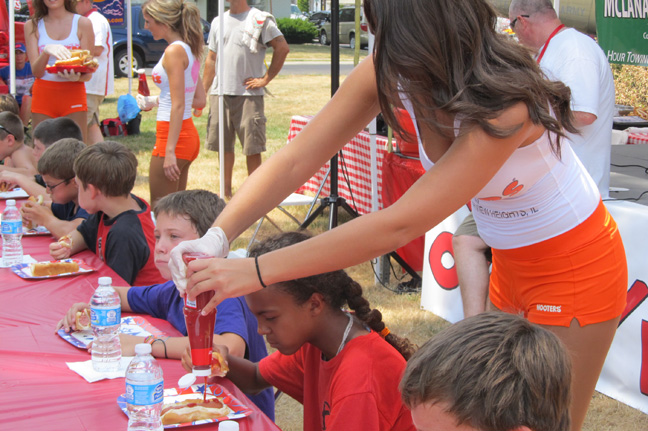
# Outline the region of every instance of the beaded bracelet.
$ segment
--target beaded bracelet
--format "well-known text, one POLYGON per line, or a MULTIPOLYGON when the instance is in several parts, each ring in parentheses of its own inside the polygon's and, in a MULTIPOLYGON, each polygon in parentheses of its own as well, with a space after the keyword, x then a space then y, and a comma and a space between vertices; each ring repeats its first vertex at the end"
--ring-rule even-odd
MULTIPOLYGON (((165 340, 160 338, 155 338, 151 344, 151 345, 158 341, 162 342, 162 343, 164 347, 164 351, 165 359, 168 359, 167 348, 165 340)), ((168 340, 168 337, 167 338, 168 340)))
POLYGON ((265 288, 267 287, 265 283, 263 281, 260 272, 258 261, 258 256, 255 256, 254 261, 255 259, 255 264, 258 277, 259 281, 263 288, 265 288))
POLYGON ((155 340, 155 337, 153 335, 149 335, 144 339, 144 343, 150 344, 152 345, 155 340))

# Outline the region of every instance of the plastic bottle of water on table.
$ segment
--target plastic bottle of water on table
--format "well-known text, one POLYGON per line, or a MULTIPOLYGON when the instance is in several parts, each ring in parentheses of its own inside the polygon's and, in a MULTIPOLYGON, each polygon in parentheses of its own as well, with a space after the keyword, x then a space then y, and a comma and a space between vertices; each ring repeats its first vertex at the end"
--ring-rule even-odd
POLYGON ((111 277, 100 277, 98 281, 99 285, 92 297, 90 302, 91 310, 91 323, 94 337, 91 354, 93 367, 95 371, 101 372, 118 371, 121 357, 121 347, 119 337, 119 332, 121 321, 121 307, 119 295, 111 286, 112 281, 111 277))
POLYGON ((128 425, 128 431, 162 431, 163 427, 160 417, 163 404, 163 371, 151 354, 151 345, 144 343, 135 345, 136 356, 130 363, 126 372, 126 397, 129 420, 128 425))
POLYGON ((2 240, 2 264, 6 267, 22 263, 23 257, 23 250, 21 241, 22 237, 22 216, 17 208, 14 199, 7 200, 5 209, 2 214, 1 228, 2 240))

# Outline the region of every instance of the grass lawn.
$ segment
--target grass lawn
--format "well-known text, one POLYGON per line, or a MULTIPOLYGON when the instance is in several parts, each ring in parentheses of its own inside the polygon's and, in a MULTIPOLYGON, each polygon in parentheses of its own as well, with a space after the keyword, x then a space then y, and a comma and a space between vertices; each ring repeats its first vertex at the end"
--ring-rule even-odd
MULTIPOLYGON (((286 144, 291 115, 313 115, 328 101, 330 92, 330 79, 328 75, 288 76, 280 75, 271 82, 269 89, 274 96, 266 98, 266 114, 268 118, 266 159, 286 144)), ((362 285, 371 304, 381 310, 384 320, 393 332, 409 338, 420 345, 449 323, 432 314, 420 309, 420 294, 397 295, 379 285, 374 285, 374 274, 369 262, 348 269, 349 273, 362 285)), ((648 416, 638 411, 596 392, 583 430, 588 431, 606 431, 610 430, 643 431, 648 429, 648 416)), ((140 134, 116 139, 131 148, 137 155, 139 166, 135 193, 149 200, 148 167, 155 138, 155 111, 144 113, 140 134)), ((188 188, 202 188, 218 192, 219 186, 218 155, 203 148, 190 170, 188 188)), ((286 395, 277 402, 277 423, 285 431, 302 430, 302 407, 286 395)), ((288 61, 326 61, 330 59, 329 48, 313 44, 303 45, 292 45, 288 61)), ((115 81, 116 95, 107 99, 101 109, 101 119, 116 117, 117 96, 128 92, 127 80, 123 78, 115 81)), ((247 177, 244 158, 238 150, 234 172, 234 192, 247 177)), ((294 224, 277 209, 270 213, 273 220, 284 230, 293 230, 294 224)), ((207 113, 206 109, 202 117, 193 118, 203 143, 205 140, 207 113)), ((245 247, 254 228, 250 228, 234 242, 233 248, 245 247)), ((328 217, 321 217, 310 228, 315 233, 324 231, 328 222, 328 217)), ((341 61, 353 60, 353 52, 347 48, 341 48, 341 61)), ((271 234, 277 230, 269 223, 264 223, 260 235, 271 234)), ((632 74, 641 74, 641 82, 646 82, 646 71, 633 69, 632 74)), ((304 218, 306 209, 290 209, 298 217, 304 218)), ((645 102, 646 91, 643 86, 643 98, 637 96, 631 99, 645 102)), ((340 222, 344 222, 344 215, 341 211, 340 222)), ((154 86, 150 81, 151 89, 155 92, 154 86)), ((392 288, 396 284, 392 277, 392 288)), ((134 90, 138 84, 134 80, 134 90)), ((366 51, 360 53, 366 56, 366 51)))

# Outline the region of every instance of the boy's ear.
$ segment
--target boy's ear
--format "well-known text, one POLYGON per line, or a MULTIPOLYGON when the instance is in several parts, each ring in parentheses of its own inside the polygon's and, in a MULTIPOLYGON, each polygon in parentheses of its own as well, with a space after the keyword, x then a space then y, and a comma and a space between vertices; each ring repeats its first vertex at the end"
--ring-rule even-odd
POLYGON ((87 184, 86 186, 86 190, 88 190, 90 194, 90 198, 94 200, 95 199, 99 196, 101 195, 101 191, 98 188, 91 184, 87 184))

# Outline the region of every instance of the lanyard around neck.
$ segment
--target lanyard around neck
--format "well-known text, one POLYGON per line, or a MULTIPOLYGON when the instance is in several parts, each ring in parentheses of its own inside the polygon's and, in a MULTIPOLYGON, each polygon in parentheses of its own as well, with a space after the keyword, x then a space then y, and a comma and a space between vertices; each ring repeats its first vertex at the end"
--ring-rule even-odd
POLYGON ((538 64, 539 64, 544 55, 547 48, 551 40, 561 29, 565 27, 565 25, 564 24, 560 24, 560 25, 556 27, 552 33, 551 33, 543 46, 541 51, 537 57, 536 60, 538 64))

